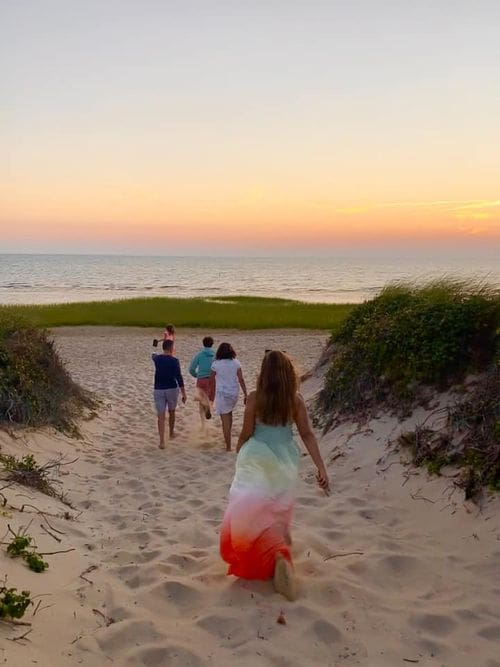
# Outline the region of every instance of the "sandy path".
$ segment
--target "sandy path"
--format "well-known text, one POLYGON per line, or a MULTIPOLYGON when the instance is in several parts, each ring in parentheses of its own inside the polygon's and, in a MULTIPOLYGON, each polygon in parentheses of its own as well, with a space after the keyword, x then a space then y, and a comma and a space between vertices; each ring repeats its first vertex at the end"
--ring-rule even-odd
MULTIPOLYGON (((251 584, 226 578, 225 567, 218 555, 218 532, 234 464, 234 455, 225 454, 218 420, 205 423, 202 431, 196 405, 191 399, 178 413, 177 439, 163 452, 157 449, 156 423, 151 401, 152 365, 149 355, 152 335, 143 331, 84 329, 57 333, 57 343, 75 378, 108 398, 112 407, 106 415, 100 440, 105 446, 104 461, 97 455, 89 455, 89 462, 100 464, 78 497, 78 503, 90 510, 99 524, 93 535, 93 546, 114 582, 106 602, 106 615, 121 621, 108 628, 103 639, 80 640, 92 650, 120 657, 120 665, 225 665, 233 662, 235 654, 253 664, 256 659, 281 661, 279 653, 267 641, 284 602, 275 596, 269 584, 251 584), (244 623, 233 612, 243 604, 249 614, 244 623), (123 637, 134 636, 134 651, 123 637)), ((325 339, 324 333, 266 332, 261 333, 215 332, 216 341, 230 340, 238 353, 249 387, 253 386, 264 349, 272 347, 298 353, 294 355, 302 371, 315 363, 325 339)), ((189 360, 199 346, 200 332, 181 332, 175 345, 180 360, 189 360)), ((241 422, 243 407, 242 401, 235 414, 237 425, 241 422)), ((322 496, 312 488, 312 502, 322 502, 322 496)), ((188 390, 194 384, 186 375, 188 390)), ((94 604, 103 604, 98 595, 94 604)))
MULTIPOLYGON (((488 501, 479 517, 475 508, 465 507, 457 494, 450 497, 447 479, 428 480, 423 472, 404 483, 398 454, 378 463, 389 437, 402 427, 394 419, 382 418, 359 428, 347 423, 323 439, 321 446, 334 480, 334 493, 327 499, 316 488, 309 459, 303 458, 293 534, 295 562, 303 590, 297 603, 289 603, 273 593, 270 583, 246 582, 227 577, 218 553, 218 532, 235 459, 222 450, 222 437, 214 420, 201 431, 196 406, 191 400, 179 414, 179 438, 163 452, 157 448, 151 389, 150 333, 139 330, 81 328, 56 332, 57 344, 77 380, 102 394, 111 405, 91 426, 92 438, 75 446, 81 458, 65 481, 75 506, 84 511, 76 522, 57 523, 78 551, 58 558, 43 582, 57 587, 57 571, 62 585, 54 607, 38 617, 30 647, 9 646, 9 665, 38 664, 137 667, 226 665, 300 667, 305 665, 387 667, 417 664, 421 667, 500 667, 500 509, 498 501, 488 501), (77 574, 94 566, 87 583, 77 574), (275 623, 283 609, 287 625, 275 623)), ((234 344, 251 387, 264 349, 271 346, 289 351, 304 370, 317 360, 325 334, 289 332, 224 332, 223 337, 234 344)), ((183 362, 198 348, 200 332, 180 333, 177 350, 183 362)))

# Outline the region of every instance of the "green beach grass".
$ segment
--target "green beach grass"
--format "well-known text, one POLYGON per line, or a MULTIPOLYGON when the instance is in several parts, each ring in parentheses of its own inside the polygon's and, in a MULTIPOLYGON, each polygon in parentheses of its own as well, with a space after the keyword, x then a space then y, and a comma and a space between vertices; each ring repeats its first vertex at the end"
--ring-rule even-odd
POLYGON ((38 327, 51 328, 63 326, 97 325, 118 326, 134 326, 162 328, 171 321, 177 327, 188 327, 210 329, 223 328, 246 329, 298 328, 336 331, 355 306, 351 304, 315 304, 283 299, 246 296, 227 296, 204 298, 139 298, 122 300, 42 305, 12 305, 0 306, 0 315, 19 315, 38 327))

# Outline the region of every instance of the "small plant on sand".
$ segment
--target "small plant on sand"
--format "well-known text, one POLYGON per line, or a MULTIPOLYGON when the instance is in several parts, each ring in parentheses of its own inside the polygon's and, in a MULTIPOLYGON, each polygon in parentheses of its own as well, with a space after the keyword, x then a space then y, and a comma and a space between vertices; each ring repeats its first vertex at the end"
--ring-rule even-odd
POLYGON ((484 371, 493 363, 500 319, 500 295, 496 288, 480 283, 444 280, 421 286, 400 284, 387 287, 378 297, 359 306, 349 315, 331 341, 331 360, 318 406, 326 427, 330 426, 338 415, 367 415, 382 407, 391 408, 401 413, 408 412, 415 403, 429 395, 429 388, 441 390, 463 379, 467 373, 484 371))
POLYGON ((61 494, 55 486, 60 483, 53 477, 53 473, 57 472, 62 462, 62 457, 54 461, 50 461, 43 465, 38 464, 33 455, 26 455, 21 458, 17 458, 11 455, 6 455, 0 454, 0 478, 7 481, 34 488, 49 496, 61 498, 61 494))
POLYGON ((6 621, 11 621, 20 619, 23 617, 28 606, 32 604, 29 591, 22 591, 18 593, 16 588, 7 588, 4 584, 0 588, 0 619, 6 621))
POLYGON ((6 550, 8 555, 13 558, 20 557, 24 559, 30 570, 40 573, 46 570, 49 566, 37 552, 35 548, 33 538, 24 532, 17 534, 13 533, 13 538, 7 546, 6 550))
POLYGON ((31 553, 24 554, 23 557, 28 565, 29 569, 37 573, 40 573, 46 570, 49 566, 47 562, 42 559, 38 553, 34 552, 29 552, 31 553))
POLYGON ((46 331, 36 328, 7 310, 0 317, 0 422, 39 426, 49 425, 74 436, 79 434, 74 420, 86 409, 91 410, 96 408, 98 403, 92 395, 81 388, 73 381, 60 359, 46 331))
POLYGON ((11 542, 7 545, 7 553, 12 557, 20 556, 24 554, 26 550, 30 545, 32 541, 31 537, 23 535, 16 535, 11 542))

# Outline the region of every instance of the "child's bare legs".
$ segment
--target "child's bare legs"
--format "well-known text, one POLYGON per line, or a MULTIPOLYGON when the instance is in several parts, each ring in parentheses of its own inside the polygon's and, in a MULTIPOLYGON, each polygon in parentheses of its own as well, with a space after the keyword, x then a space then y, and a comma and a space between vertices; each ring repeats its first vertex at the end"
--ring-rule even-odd
POLYGON ((162 413, 158 413, 158 426, 159 438, 160 442, 159 443, 159 448, 164 450, 165 446, 165 412, 162 413))
POLYGON ((232 413, 233 412, 221 415, 222 427, 224 439, 226 446, 226 451, 231 451, 231 435, 233 419, 232 413))
POLYGON ((175 437, 175 410, 169 410, 169 435, 170 439, 176 438, 175 437))
POLYGON ((197 386, 194 400, 199 403, 199 409, 200 419, 202 427, 204 426, 205 420, 211 418, 211 407, 209 399, 205 391, 198 387, 197 386))
POLYGON ((200 401, 199 403, 199 407, 200 423, 202 428, 203 428, 206 420, 205 415, 205 409, 201 403, 200 401))
POLYGON ((208 419, 211 417, 211 410, 210 401, 208 396, 206 392, 202 389, 198 388, 197 400, 199 401, 200 405, 200 414, 203 412, 204 417, 208 419))

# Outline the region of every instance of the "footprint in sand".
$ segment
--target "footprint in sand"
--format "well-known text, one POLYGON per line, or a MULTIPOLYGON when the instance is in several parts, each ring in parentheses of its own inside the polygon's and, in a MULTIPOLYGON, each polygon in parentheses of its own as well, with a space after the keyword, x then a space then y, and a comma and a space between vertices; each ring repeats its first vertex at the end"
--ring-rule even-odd
POLYGON ((107 654, 119 654, 126 647, 132 643, 137 644, 141 644, 161 641, 166 639, 165 635, 159 632, 152 622, 146 621, 140 621, 136 619, 131 619, 112 624, 106 628, 95 633, 95 637, 101 649, 107 654))
POLYGON ((410 623, 412 626, 438 637, 444 637, 448 635, 456 628, 457 624, 450 616, 435 614, 420 614, 414 615, 410 618, 410 623))
POLYGON ((198 608, 203 599, 201 594, 194 588, 178 581, 169 580, 154 586, 141 594, 143 600, 146 605, 162 613, 172 613, 172 609, 185 611, 198 608))
POLYGON ((310 631, 322 642, 326 644, 337 644, 343 640, 343 635, 334 624, 322 620, 318 620, 311 624, 310 631))
POLYGON ((488 640, 500 643, 500 625, 492 625, 484 628, 477 633, 479 636, 488 640))
POLYGON ((136 655, 140 662, 137 662, 135 657, 129 658, 130 662, 125 663, 125 667, 137 667, 140 665, 146 667, 205 667, 207 663, 189 650, 181 646, 175 645, 146 648, 139 650, 136 655))

